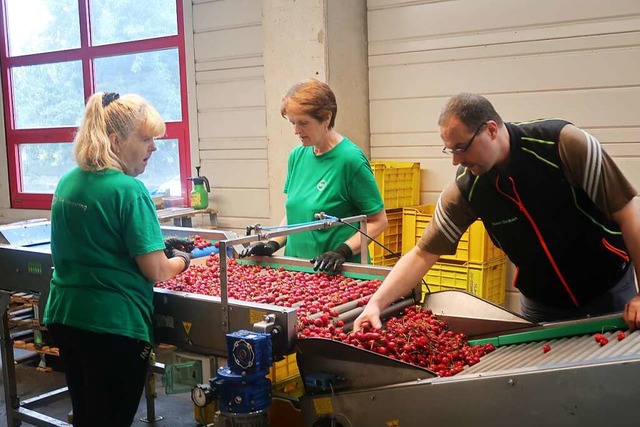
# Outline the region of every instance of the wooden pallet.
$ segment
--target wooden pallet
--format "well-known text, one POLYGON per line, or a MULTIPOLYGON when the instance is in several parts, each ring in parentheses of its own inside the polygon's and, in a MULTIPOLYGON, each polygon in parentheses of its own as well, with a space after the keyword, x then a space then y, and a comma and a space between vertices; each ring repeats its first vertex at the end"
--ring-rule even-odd
POLYGON ((37 353, 55 356, 59 356, 59 348, 52 346, 42 345, 41 347, 37 347, 33 342, 28 343, 24 341, 20 340, 15 340, 12 347, 35 352, 37 353))

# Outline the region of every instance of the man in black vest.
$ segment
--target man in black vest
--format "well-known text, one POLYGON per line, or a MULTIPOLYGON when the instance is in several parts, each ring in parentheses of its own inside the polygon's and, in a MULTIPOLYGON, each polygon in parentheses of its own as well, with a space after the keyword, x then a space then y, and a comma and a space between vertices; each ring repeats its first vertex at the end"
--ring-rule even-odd
POLYGON ((640 274, 640 212, 634 201, 637 192, 593 136, 564 120, 538 120, 520 123, 505 123, 488 100, 480 95, 462 93, 449 99, 439 118, 440 136, 444 143, 443 152, 452 156, 454 165, 458 165, 456 179, 440 195, 432 220, 416 246, 399 261, 353 325, 357 331, 365 320, 380 328, 380 311, 417 284, 441 255, 455 253, 458 242, 465 230, 478 218, 482 220, 494 243, 504 251, 517 268, 515 284, 521 295, 521 313, 532 322, 544 322, 621 312, 631 331, 640 327, 640 302, 634 273, 640 274))

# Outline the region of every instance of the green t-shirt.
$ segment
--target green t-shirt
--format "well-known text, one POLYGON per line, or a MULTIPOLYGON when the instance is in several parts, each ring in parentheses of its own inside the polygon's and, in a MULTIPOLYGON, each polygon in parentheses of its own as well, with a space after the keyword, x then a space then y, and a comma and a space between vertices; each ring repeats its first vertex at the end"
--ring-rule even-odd
POLYGON ((164 249, 163 238, 153 203, 145 186, 138 180, 118 171, 87 172, 76 168, 61 178, 53 197, 51 215, 51 247, 54 270, 43 320, 44 324, 59 323, 99 333, 110 333, 152 342, 153 284, 143 276, 133 257, 151 252, 164 249))
MULTIPOLYGON (((287 195, 286 208, 287 222, 291 225, 315 221, 314 214, 322 212, 329 215, 341 218, 364 214, 371 215, 380 212, 384 207, 382 199, 368 160, 359 147, 345 137, 341 142, 328 152, 316 156, 313 152, 313 147, 298 146, 291 151, 288 162, 288 170, 284 191, 287 195)), ((288 235, 284 255, 310 259, 329 250, 336 249, 357 231, 345 225, 288 235)), ((351 257, 350 262, 360 262, 360 254, 351 257)))

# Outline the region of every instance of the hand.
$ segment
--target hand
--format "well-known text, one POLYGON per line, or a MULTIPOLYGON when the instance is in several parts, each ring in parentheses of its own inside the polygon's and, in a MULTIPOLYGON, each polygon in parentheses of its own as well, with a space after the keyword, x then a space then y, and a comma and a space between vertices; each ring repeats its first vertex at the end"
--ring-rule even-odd
POLYGON ((369 323, 373 329, 380 329, 382 325, 380 318, 380 309, 376 306, 374 304, 368 303, 365 308, 362 312, 355 320, 353 326, 353 332, 356 332, 363 328, 364 324, 369 323))
POLYGON ((170 249, 170 256, 167 258, 181 257, 186 265, 182 271, 186 271, 189 267, 190 263, 190 261, 193 256, 190 252, 185 252, 175 248, 171 248, 173 249, 170 249))
POLYGON ((328 251, 311 260, 314 264, 313 269, 316 271, 338 271, 344 262, 353 255, 352 251, 349 246, 343 243, 339 248, 334 251, 328 251))
POLYGON ((175 237, 170 237, 164 240, 165 246, 165 253, 168 258, 171 258, 171 249, 177 249, 181 251, 188 252, 192 252, 195 246, 193 240, 186 239, 175 237))
POLYGON ((630 331, 633 331, 640 328, 640 294, 638 294, 627 303, 624 310, 623 317, 628 326, 630 331))
POLYGON ((266 243, 262 242, 257 242, 242 250, 240 254, 241 258, 248 256, 270 256, 274 253, 280 248, 280 244, 275 241, 267 241, 266 243))

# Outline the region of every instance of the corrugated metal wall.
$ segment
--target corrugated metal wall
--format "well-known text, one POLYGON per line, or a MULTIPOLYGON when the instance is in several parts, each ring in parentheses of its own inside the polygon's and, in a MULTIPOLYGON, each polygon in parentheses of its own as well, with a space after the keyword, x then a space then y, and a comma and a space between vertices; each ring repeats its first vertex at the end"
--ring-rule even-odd
MULTIPOLYGON (((371 153, 372 160, 420 160, 422 169, 422 203, 433 203, 439 192, 450 180, 454 171, 449 158, 441 154, 436 122, 440 109, 449 96, 462 91, 479 92, 489 97, 506 120, 516 121, 542 117, 563 117, 595 134, 636 185, 640 188, 640 113, 637 100, 640 96, 640 1, 620 0, 605 4, 598 0, 466 0, 436 1, 368 0, 369 77, 371 153)), ((220 206, 222 223, 230 227, 242 227, 253 220, 268 217, 269 197, 266 144, 261 0, 193 0, 193 23, 196 81, 198 143, 204 174, 212 178, 212 205, 220 206)))
MULTIPOLYGON (((197 115, 197 135, 191 136, 198 145, 202 168, 201 173, 209 178, 212 187, 211 206, 220 210, 219 221, 226 227, 244 228, 258 217, 268 216, 269 202, 266 139, 262 28, 262 0, 219 0, 213 1, 193 0, 193 22, 197 115)), ((199 159, 195 158, 191 161, 195 167, 199 159)))
MULTIPOLYGON (((438 115, 447 98, 459 92, 478 92, 488 97, 505 120, 518 121, 544 117, 562 117, 587 130, 597 137, 639 190, 640 183, 640 0, 604 2, 597 0, 474 0, 436 1, 368 0, 368 15, 370 84, 371 148, 372 159, 421 161, 421 203, 435 203, 439 193, 452 178, 455 170, 449 157, 442 154, 437 125, 438 115)), ((512 269, 508 277, 507 306, 517 307, 516 293, 511 286, 512 269)))
POLYGON ((441 145, 436 124, 440 110, 449 96, 464 91, 481 93, 490 98, 505 120, 516 121, 544 117, 563 117, 594 134, 640 189, 640 110, 637 105, 640 94, 640 0, 605 2, 597 0, 479 0, 431 1, 369 0, 369 36, 371 151, 373 159, 418 159, 422 165, 422 201, 432 203, 454 173, 450 160, 440 152, 441 145))

